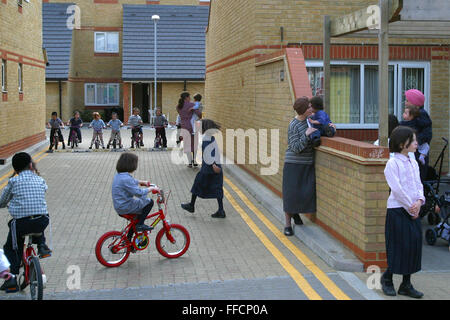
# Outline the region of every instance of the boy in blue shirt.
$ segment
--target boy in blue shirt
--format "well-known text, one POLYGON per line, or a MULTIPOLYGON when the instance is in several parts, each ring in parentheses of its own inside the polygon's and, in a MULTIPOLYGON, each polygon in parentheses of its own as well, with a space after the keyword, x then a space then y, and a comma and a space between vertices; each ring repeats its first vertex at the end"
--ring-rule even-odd
POLYGON ((318 129, 318 130, 312 133, 310 138, 311 138, 314 147, 320 146, 320 137, 323 136, 332 137, 336 134, 335 128, 329 125, 332 123, 328 115, 324 110, 322 97, 316 96, 310 100, 311 106, 313 110, 313 114, 308 120, 312 127, 318 129))
POLYGON ((24 236, 28 234, 41 234, 38 236, 33 236, 33 243, 38 244, 38 253, 41 259, 51 255, 51 251, 45 243, 44 231, 49 223, 49 219, 47 206, 45 198, 45 193, 48 188, 44 180, 38 174, 31 157, 28 153, 21 152, 14 155, 12 159, 12 164, 16 175, 10 179, 0 198, 0 208, 4 208, 8 206, 8 210, 13 219, 7 224, 10 228, 4 248, 4 254, 11 264, 10 270, 12 275, 0 288, 8 293, 15 292, 19 290, 17 278, 20 269, 22 253, 24 245, 24 236))
POLYGON ((109 149, 111 143, 115 136, 117 135, 117 136, 119 140, 119 148, 123 148, 122 144, 120 132, 120 128, 124 125, 123 124, 117 117, 117 113, 113 112, 112 115, 112 119, 108 122, 107 126, 112 128, 112 131, 110 139, 107 145, 107 149, 109 149))

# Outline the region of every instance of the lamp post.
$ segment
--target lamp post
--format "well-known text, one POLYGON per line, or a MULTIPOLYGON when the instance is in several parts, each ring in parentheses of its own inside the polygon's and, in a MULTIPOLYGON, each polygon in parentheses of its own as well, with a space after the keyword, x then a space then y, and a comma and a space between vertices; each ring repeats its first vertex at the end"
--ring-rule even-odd
MULTIPOLYGON (((160 19, 160 15, 154 15, 153 14, 152 19, 154 23, 154 114, 156 114, 157 94, 157 23, 160 19)), ((152 120, 153 119, 150 119, 150 124, 152 120)))

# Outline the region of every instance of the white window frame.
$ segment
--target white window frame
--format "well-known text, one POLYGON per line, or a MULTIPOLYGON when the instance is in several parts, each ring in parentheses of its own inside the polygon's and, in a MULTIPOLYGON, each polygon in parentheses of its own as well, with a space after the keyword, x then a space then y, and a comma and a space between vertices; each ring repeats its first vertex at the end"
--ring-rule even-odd
POLYGON ((24 64, 20 63, 18 65, 18 87, 19 93, 23 93, 23 65, 24 64))
POLYGON ((101 31, 103 32, 95 32, 94 35, 94 51, 97 53, 119 53, 120 49, 120 37, 119 32, 105 32, 101 31), (117 45, 117 50, 111 51, 113 50, 108 50, 108 34, 116 34, 117 36, 117 41, 118 47, 117 45), (104 34, 105 38, 105 50, 101 50, 97 48, 97 35, 99 35, 100 34, 104 34))
MULTIPOLYGON (((401 92, 402 76, 402 68, 424 68, 424 93, 426 98, 424 107, 427 112, 429 112, 430 83, 430 62, 424 61, 417 62, 401 61, 389 61, 389 65, 394 67, 394 92, 394 113, 401 121, 403 110, 401 110, 402 96, 401 92)), ((336 127, 339 129, 378 129, 379 124, 368 124, 364 123, 364 94, 365 90, 364 85, 365 65, 378 65, 378 63, 374 61, 336 60, 331 61, 331 65, 359 65, 361 69, 360 74, 360 111, 360 123, 339 123, 341 124, 336 123, 336 127)), ((306 67, 316 67, 323 68, 323 61, 313 60, 305 61, 306 67)))
POLYGON ((85 83, 85 106, 119 106, 120 104, 120 84, 117 83, 85 83), (108 103, 106 104, 98 104, 97 101, 94 103, 88 103, 87 98, 87 94, 88 86, 93 85, 95 90, 94 95, 96 101, 97 99, 97 86, 100 84, 104 85, 106 84, 107 86, 107 99, 108 103), (109 87, 111 86, 115 86, 117 91, 117 102, 113 103, 109 103, 110 99, 109 94, 109 87))
POLYGON ((1 91, 5 93, 7 92, 7 63, 5 59, 1 59, 1 91))

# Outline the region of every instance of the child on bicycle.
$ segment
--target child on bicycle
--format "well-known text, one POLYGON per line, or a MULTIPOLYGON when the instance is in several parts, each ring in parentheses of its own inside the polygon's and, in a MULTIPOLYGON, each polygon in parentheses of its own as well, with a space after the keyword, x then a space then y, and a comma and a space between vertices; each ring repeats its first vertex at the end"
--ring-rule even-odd
POLYGON ((0 208, 8 207, 9 212, 13 219, 8 223, 9 229, 6 242, 3 248, 5 255, 11 264, 10 268, 12 277, 3 284, 0 289, 9 292, 15 292, 19 290, 17 279, 21 263, 22 252, 24 245, 24 236, 32 233, 41 235, 32 237, 33 243, 38 245, 38 253, 41 259, 51 255, 51 251, 45 243, 44 231, 49 223, 49 219, 45 195, 48 188, 44 179, 40 177, 30 155, 24 152, 21 152, 14 155, 12 159, 12 164, 16 176, 11 177, 0 198, 0 208))
POLYGON ((93 114, 94 120, 90 123, 89 128, 93 128, 93 135, 91 143, 89 149, 92 149, 92 146, 94 142, 97 137, 100 139, 103 149, 105 149, 103 138, 103 134, 102 130, 107 127, 106 126, 99 113, 97 112, 93 112, 93 114))
POLYGON ((108 150, 115 136, 117 135, 119 142, 119 148, 122 148, 121 137, 120 133, 120 129, 123 125, 123 124, 120 119, 117 118, 117 113, 113 112, 112 115, 112 119, 108 122, 107 127, 111 127, 112 129, 111 135, 109 141, 107 145, 107 148, 108 150))
POLYGON ((70 126, 70 129, 68 141, 68 145, 70 144, 70 140, 72 135, 72 132, 75 131, 77 135, 78 141, 80 144, 82 141, 81 130, 79 129, 83 126, 83 122, 81 118, 80 119, 80 114, 77 110, 76 112, 75 110, 74 115, 68 122, 67 125, 70 126))
MULTIPOLYGON (((148 193, 153 192, 159 192, 158 187, 149 187, 150 183, 147 181, 140 181, 133 178, 131 174, 137 170, 138 162, 138 156, 132 153, 123 153, 118 160, 116 167, 117 173, 114 178, 112 186, 112 196, 114 208, 119 215, 135 214, 138 218, 138 223, 136 227, 136 232, 149 231, 153 228, 144 224, 146 218, 152 209, 154 202, 153 200, 147 197, 148 193), (146 188, 141 188, 138 186, 146 186, 146 188)), ((133 234, 131 229, 128 238, 130 241, 133 234)))
POLYGON ((167 127, 168 123, 167 119, 163 116, 160 108, 157 108, 156 112, 156 116, 154 122, 154 127, 156 127, 156 133, 155 131, 156 136, 160 135, 162 140, 162 146, 163 148, 167 148, 167 141, 165 128, 167 127))
POLYGON ((136 132, 139 132, 140 140, 140 146, 144 146, 143 139, 143 134, 142 127, 143 123, 142 119, 139 114, 140 114, 140 110, 138 108, 134 108, 133 110, 133 114, 129 119, 127 124, 131 126, 132 132, 132 138, 131 136, 132 142, 132 148, 134 147, 134 143, 133 139, 136 132))
POLYGON ((50 145, 48 151, 51 151, 54 143, 54 141, 53 141, 55 133, 57 133, 59 141, 63 143, 63 149, 65 149, 64 139, 60 128, 64 128, 64 124, 62 120, 58 117, 57 112, 52 112, 51 117, 51 118, 47 124, 47 127, 51 129, 50 134, 50 145))

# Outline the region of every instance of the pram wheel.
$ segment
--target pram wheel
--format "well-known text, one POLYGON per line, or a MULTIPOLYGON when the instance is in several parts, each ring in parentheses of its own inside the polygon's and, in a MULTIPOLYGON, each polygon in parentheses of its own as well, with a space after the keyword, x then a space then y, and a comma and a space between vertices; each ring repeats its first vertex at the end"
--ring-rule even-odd
POLYGON ((427 219, 428 219, 428 223, 431 225, 436 225, 440 222, 440 218, 438 214, 434 212, 429 212, 427 219))
POLYGON ((437 239, 437 234, 435 230, 436 229, 428 229, 426 232, 425 236, 427 244, 430 245, 434 245, 436 243, 437 239))

